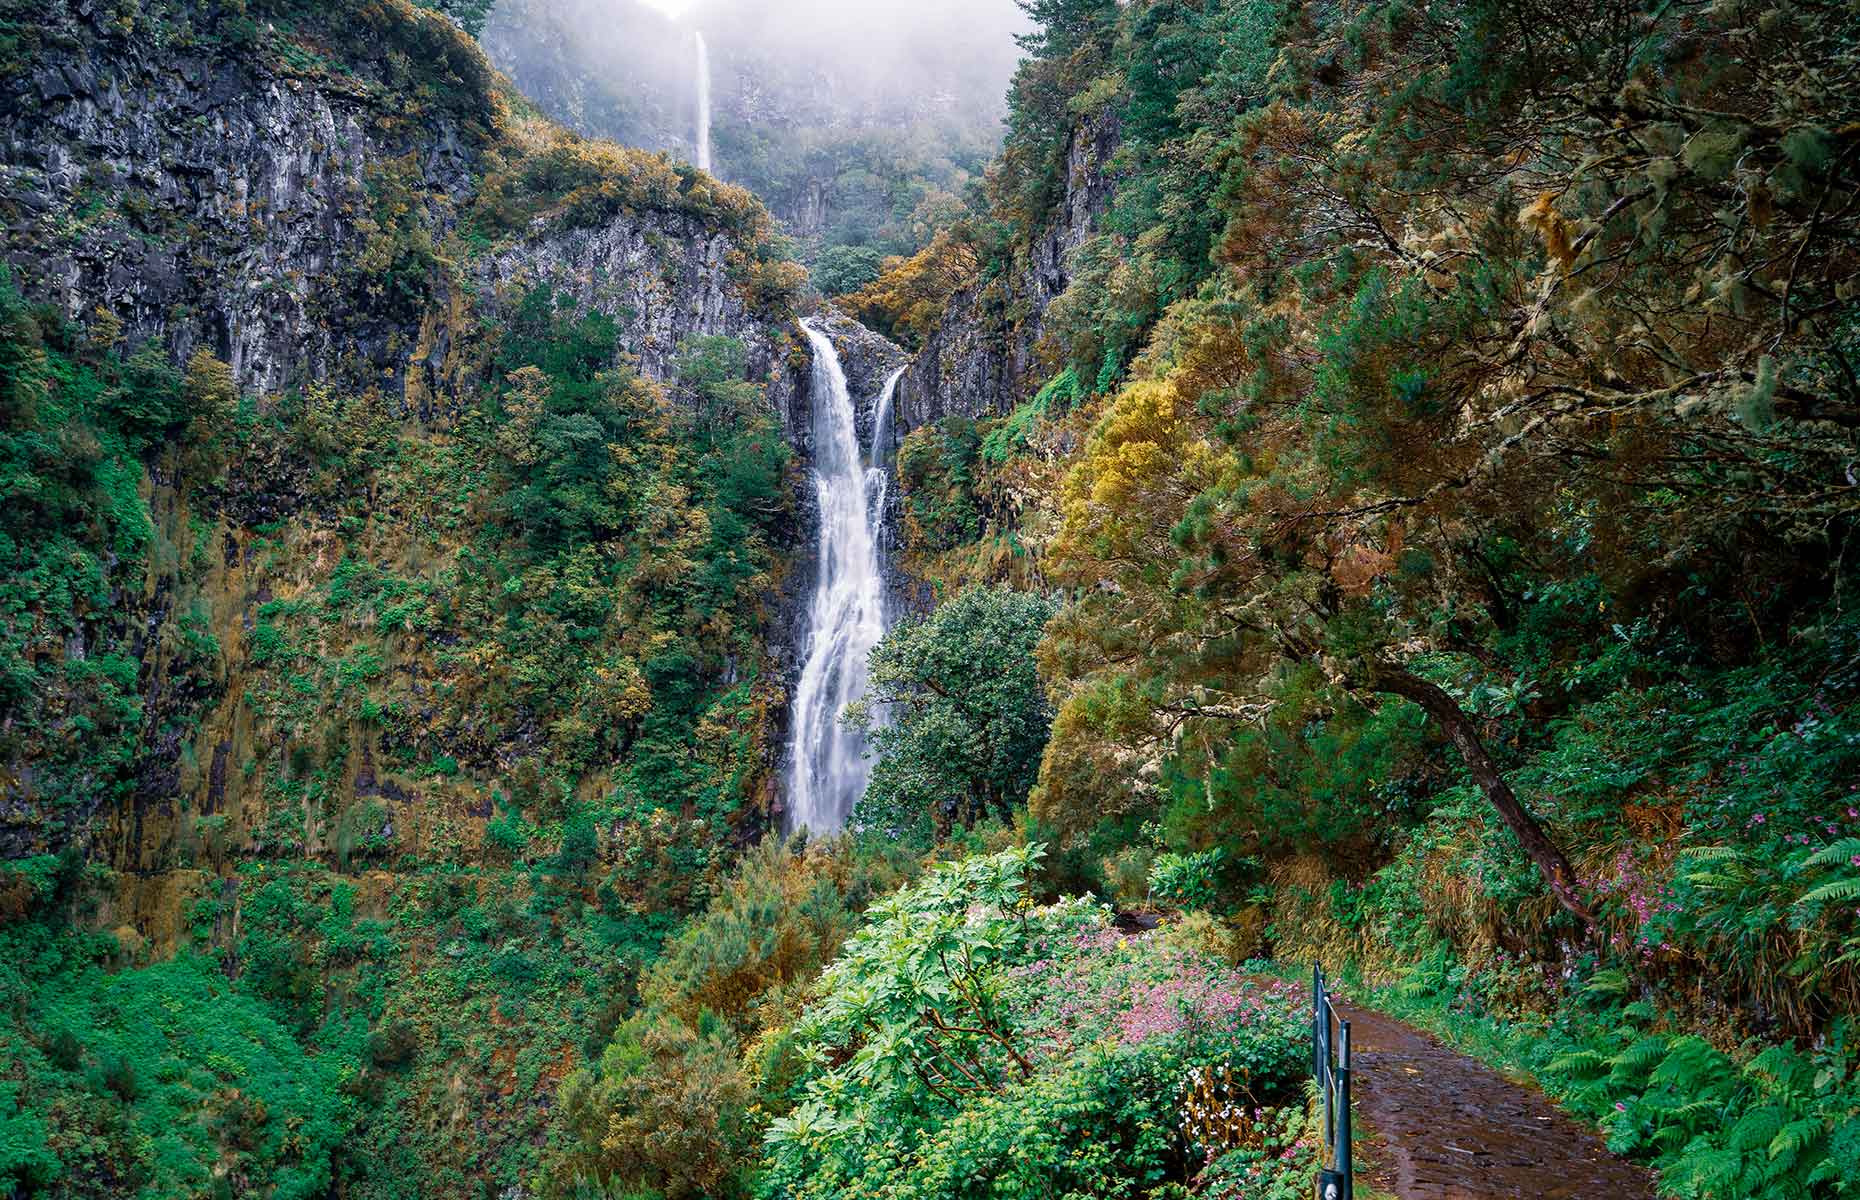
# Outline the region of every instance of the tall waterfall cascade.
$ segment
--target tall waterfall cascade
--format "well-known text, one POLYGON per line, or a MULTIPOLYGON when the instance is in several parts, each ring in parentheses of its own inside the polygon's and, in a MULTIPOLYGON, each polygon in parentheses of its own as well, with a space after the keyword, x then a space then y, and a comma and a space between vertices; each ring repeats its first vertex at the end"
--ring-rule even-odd
POLYGON ((694 34, 696 53, 696 87, 697 97, 696 164, 701 170, 711 170, 711 71, 707 43, 701 31, 694 34))
POLYGON ((890 400, 902 371, 890 377, 877 404, 871 457, 863 456, 857 437, 854 406, 841 361, 829 337, 811 322, 801 323, 814 353, 810 388, 813 405, 814 480, 818 502, 817 575, 808 620, 804 666, 792 703, 787 795, 789 827, 830 834, 842 829, 870 779, 863 734, 842 724, 841 713, 867 691, 869 654, 885 632, 886 619, 880 543, 889 474, 882 456, 888 443, 890 400))

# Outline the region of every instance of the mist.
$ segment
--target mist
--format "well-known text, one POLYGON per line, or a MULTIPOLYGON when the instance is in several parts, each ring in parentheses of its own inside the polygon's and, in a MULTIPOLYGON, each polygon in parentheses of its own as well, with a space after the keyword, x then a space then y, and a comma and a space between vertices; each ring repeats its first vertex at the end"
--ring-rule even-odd
POLYGON ((714 42, 729 43, 746 55, 780 58, 824 69, 849 84, 872 89, 877 96, 931 93, 956 83, 979 90, 962 99, 998 107, 1020 54, 1013 37, 1027 28, 1027 20, 1013 0, 948 0, 927 4, 919 0, 805 0, 776 4, 726 0, 697 0, 682 18, 683 25, 704 29, 714 42))
POLYGON ((719 110, 726 121, 866 125, 904 122, 934 107, 998 119, 1020 53, 1014 39, 1029 24, 1014 0, 798 0, 789 4, 752 0, 693 0, 681 6, 658 0, 500 0, 484 39, 489 54, 544 108, 586 132, 656 148, 681 146, 695 93, 692 33, 702 30, 712 50, 719 110))
POLYGON ((696 161, 700 158, 696 34, 702 32, 710 55, 712 172, 754 191, 776 213, 810 262, 832 247, 859 247, 870 255, 912 252, 961 208, 964 191, 999 149, 1007 90, 1021 55, 1015 36, 1029 26, 1015 0, 802 0, 777 5, 754 0, 693 0, 679 9, 664 0, 500 0, 482 40, 493 61, 548 115, 583 133, 696 161))

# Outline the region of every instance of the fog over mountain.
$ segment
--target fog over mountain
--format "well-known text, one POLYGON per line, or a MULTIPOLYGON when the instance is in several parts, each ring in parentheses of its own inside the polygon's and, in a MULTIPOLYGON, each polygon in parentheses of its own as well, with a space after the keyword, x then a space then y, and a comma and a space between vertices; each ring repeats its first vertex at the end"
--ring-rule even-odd
POLYGON ((998 147, 1005 93, 1020 54, 1014 38, 1027 24, 1014 0, 958 0, 929 6, 898 0, 824 0, 778 5, 736 0, 700 0, 675 12, 637 0, 503 0, 483 37, 488 53, 546 113, 586 133, 695 159, 697 32, 708 41, 713 73, 715 170, 720 176, 753 188, 771 204, 812 257, 828 246, 868 247, 888 253, 913 249, 998 147))

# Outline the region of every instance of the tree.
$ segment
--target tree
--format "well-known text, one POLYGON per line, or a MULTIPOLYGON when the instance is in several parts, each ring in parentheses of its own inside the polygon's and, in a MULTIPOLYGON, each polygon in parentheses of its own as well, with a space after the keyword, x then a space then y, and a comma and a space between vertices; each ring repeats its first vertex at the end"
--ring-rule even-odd
POLYGON ((862 823, 893 830, 922 829, 926 820, 940 832, 991 814, 1009 821, 1034 782, 1050 719, 1033 652, 1056 607, 1042 597, 995 587, 973 587, 926 616, 906 619, 873 650, 869 696, 850 718, 864 723, 877 746, 878 761, 856 818, 862 823), (876 720, 879 712, 890 714, 889 724, 876 720))
POLYGON ((491 12, 495 9, 497 0, 416 0, 420 5, 443 13, 474 38, 480 37, 491 12))
POLYGON ((678 365, 680 385, 697 396, 699 419, 693 432, 710 450, 749 420, 762 399, 762 389, 748 378, 748 351, 739 339, 723 336, 700 335, 680 344, 678 365))
POLYGON ((822 251, 812 270, 812 283, 823 295, 838 296, 854 292, 865 287, 879 276, 884 257, 878 250, 868 246, 854 245, 834 245, 822 251))
POLYGON ((1702 17, 1669 9, 1632 21, 1610 0, 1562 7, 1553 23, 1531 5, 1471 0, 1391 22, 1364 40, 1317 9, 1291 11, 1278 66, 1303 81, 1292 89, 1235 90, 1254 105, 1238 119, 1139 60, 1198 31, 1161 3, 1131 17, 1131 134, 1154 141, 1125 155, 1205 172, 1225 222, 1212 241, 1213 275, 1154 319, 1145 311, 1197 254, 1200 189, 1167 188, 1172 204, 1138 203, 1157 173, 1133 171, 1107 228, 1123 240, 1083 259, 1088 296, 1055 308, 1048 329, 1097 336, 1134 313, 1148 344, 1073 461, 1047 570, 1075 592, 1041 653, 1059 707, 1033 808, 1075 830, 1150 804, 1288 703, 1319 724, 1368 709, 1419 709, 1563 909, 1589 922, 1566 850, 1586 831, 1541 820, 1506 781, 1509 727, 1477 698, 1525 686, 1517 629, 1554 589, 1593 580, 1610 623, 1637 613, 1710 628, 1714 642, 1751 639, 1837 564, 1857 507, 1850 466, 1860 412, 1854 362, 1855 90, 1860 64, 1835 12, 1730 4, 1702 17), (1118 248, 1169 246, 1141 288, 1126 288, 1118 248), (1698 605, 1689 596, 1754 584, 1777 604, 1698 605))
POLYGON ((740 1195, 739 1179, 751 1147, 749 1108, 753 1094, 744 1076, 736 1037, 725 1022, 706 1012, 692 1025, 655 1010, 629 1018, 617 1030, 596 1067, 575 1073, 564 1086, 562 1100, 568 1124, 581 1140, 574 1167, 602 1181, 649 1188, 671 1200, 740 1195))
POLYGON ((860 320, 909 346, 919 346, 940 321, 954 294, 975 281, 980 262, 974 246, 950 230, 940 230, 929 244, 912 256, 885 259, 878 270, 847 297, 845 301, 860 320))

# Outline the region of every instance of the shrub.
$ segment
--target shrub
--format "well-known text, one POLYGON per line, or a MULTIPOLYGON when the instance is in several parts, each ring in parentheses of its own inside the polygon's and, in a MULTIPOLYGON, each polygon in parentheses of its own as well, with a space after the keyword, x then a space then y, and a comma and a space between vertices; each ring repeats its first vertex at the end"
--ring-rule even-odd
POLYGON ((790 1111, 770 1122, 760 1194, 771 1199, 882 1193, 925 1198, 1018 1195, 1140 1195, 1171 1178, 1186 1182, 1199 1165, 1235 1152, 1272 1163, 1268 1177, 1285 1184, 1308 1167, 1297 1084, 1306 1066, 1305 1014, 1295 987, 1246 982, 1202 955, 1117 936, 1102 911, 1079 899, 1037 908, 1028 899, 1025 876, 1042 852, 1025 847, 940 865, 926 879, 875 905, 869 923, 822 978, 820 997, 793 1030, 801 1066, 790 1111), (1197 1069, 1229 1079, 1263 1115, 1241 1144, 1204 1145, 1185 1118, 1197 1069))
POLYGON ((1155 902, 1180 909, 1206 909, 1212 905, 1216 896, 1222 853, 1219 847, 1191 854, 1163 853, 1155 858, 1149 873, 1150 896, 1155 902))

